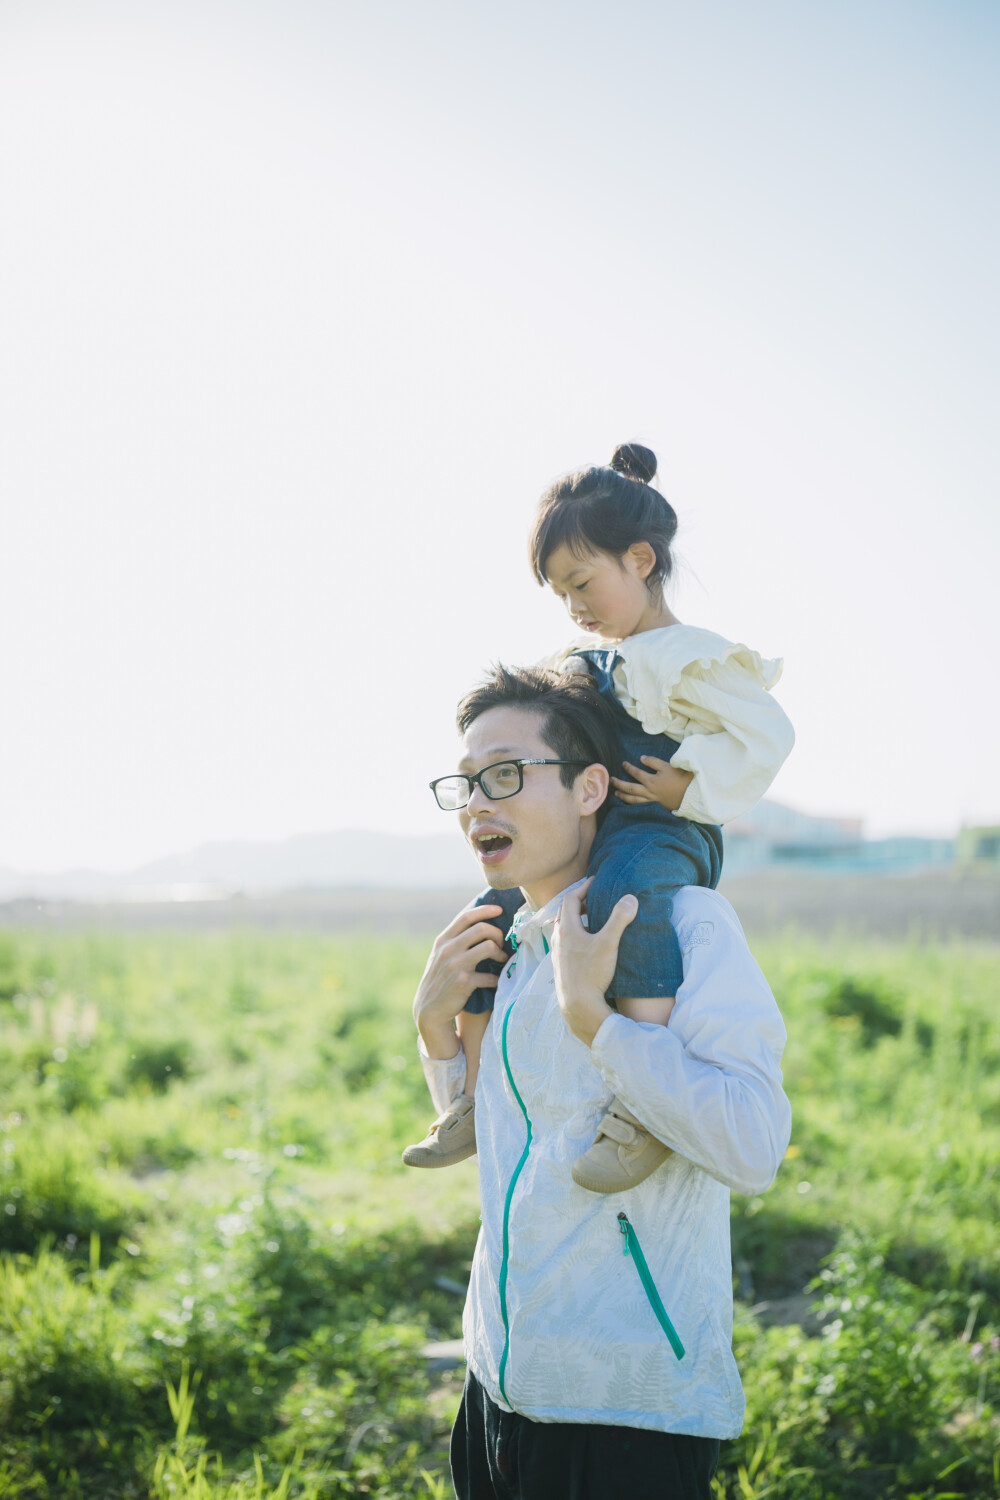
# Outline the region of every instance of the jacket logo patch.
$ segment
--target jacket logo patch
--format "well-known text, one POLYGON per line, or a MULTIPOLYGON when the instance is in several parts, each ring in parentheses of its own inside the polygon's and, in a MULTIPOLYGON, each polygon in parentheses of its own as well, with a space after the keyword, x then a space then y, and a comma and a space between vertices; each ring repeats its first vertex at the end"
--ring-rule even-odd
POLYGON ((688 952, 695 947, 709 944, 712 940, 714 933, 714 923, 710 921, 704 921, 697 924, 692 930, 682 951, 684 953, 688 952))

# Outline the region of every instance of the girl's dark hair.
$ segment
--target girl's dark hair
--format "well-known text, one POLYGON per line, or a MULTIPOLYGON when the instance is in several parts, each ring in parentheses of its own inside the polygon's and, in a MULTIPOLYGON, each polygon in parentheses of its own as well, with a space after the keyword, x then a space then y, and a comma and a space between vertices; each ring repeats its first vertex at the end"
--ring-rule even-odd
POLYGON ((635 444, 623 444, 616 449, 608 467, 594 467, 575 472, 557 481, 542 495, 528 544, 532 570, 541 585, 546 583, 546 565, 551 554, 564 543, 575 554, 601 550, 620 558, 634 543, 646 541, 655 553, 656 563, 646 582, 651 591, 661 588, 671 575, 673 564, 670 547, 677 530, 677 515, 663 495, 649 486, 657 467, 656 455, 649 449, 635 444))

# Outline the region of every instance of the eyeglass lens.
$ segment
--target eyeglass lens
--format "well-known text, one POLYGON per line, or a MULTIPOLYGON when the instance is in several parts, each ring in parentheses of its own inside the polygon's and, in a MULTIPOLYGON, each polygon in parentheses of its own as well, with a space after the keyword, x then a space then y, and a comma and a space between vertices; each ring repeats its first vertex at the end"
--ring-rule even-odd
POLYGON ((498 800, 515 794, 520 790, 522 783, 521 768, 516 762, 502 762, 486 769, 482 774, 482 788, 491 799, 498 800))
MULTIPOLYGON (((501 762, 485 769, 478 778, 485 794, 493 800, 500 800, 516 794, 520 790, 522 783, 521 770, 516 762, 501 762)), ((467 805, 472 793, 472 779, 462 775, 437 780, 434 790, 439 806, 444 810, 458 810, 467 805)))
POLYGON ((462 775, 437 780, 433 788, 438 805, 444 810, 457 810, 466 805, 469 799, 470 791, 468 779, 462 775))

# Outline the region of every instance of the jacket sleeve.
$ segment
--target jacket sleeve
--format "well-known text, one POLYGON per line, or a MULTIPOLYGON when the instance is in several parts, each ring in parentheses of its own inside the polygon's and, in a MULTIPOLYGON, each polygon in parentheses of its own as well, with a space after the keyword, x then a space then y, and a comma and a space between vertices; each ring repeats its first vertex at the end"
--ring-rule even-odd
POLYGON ((636 1023, 617 1013, 605 1020, 593 1040, 592 1057, 607 1085, 659 1140, 733 1190, 746 1196, 762 1192, 772 1183, 790 1141, 791 1109, 783 1089, 780 1062, 786 1035, 778 1008, 729 904, 712 892, 697 892, 700 901, 693 922, 684 920, 682 891, 675 904, 677 930, 683 954, 684 977, 668 1027, 636 1023))
POLYGON ((466 1060, 461 1046, 456 1056, 446 1060, 430 1059, 421 1040, 418 1036, 418 1051, 430 1094, 437 1113, 443 1113, 464 1089, 466 1074, 466 1060))

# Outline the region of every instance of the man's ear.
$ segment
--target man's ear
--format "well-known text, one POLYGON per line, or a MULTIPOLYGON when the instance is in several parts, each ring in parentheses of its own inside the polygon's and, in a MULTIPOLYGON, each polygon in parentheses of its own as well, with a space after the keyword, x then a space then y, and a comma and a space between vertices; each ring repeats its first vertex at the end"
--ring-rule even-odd
POLYGON ((580 800, 580 810, 581 816, 596 814, 607 798, 610 787, 610 777, 607 769, 602 763, 595 763, 586 767, 577 779, 576 786, 580 800))

